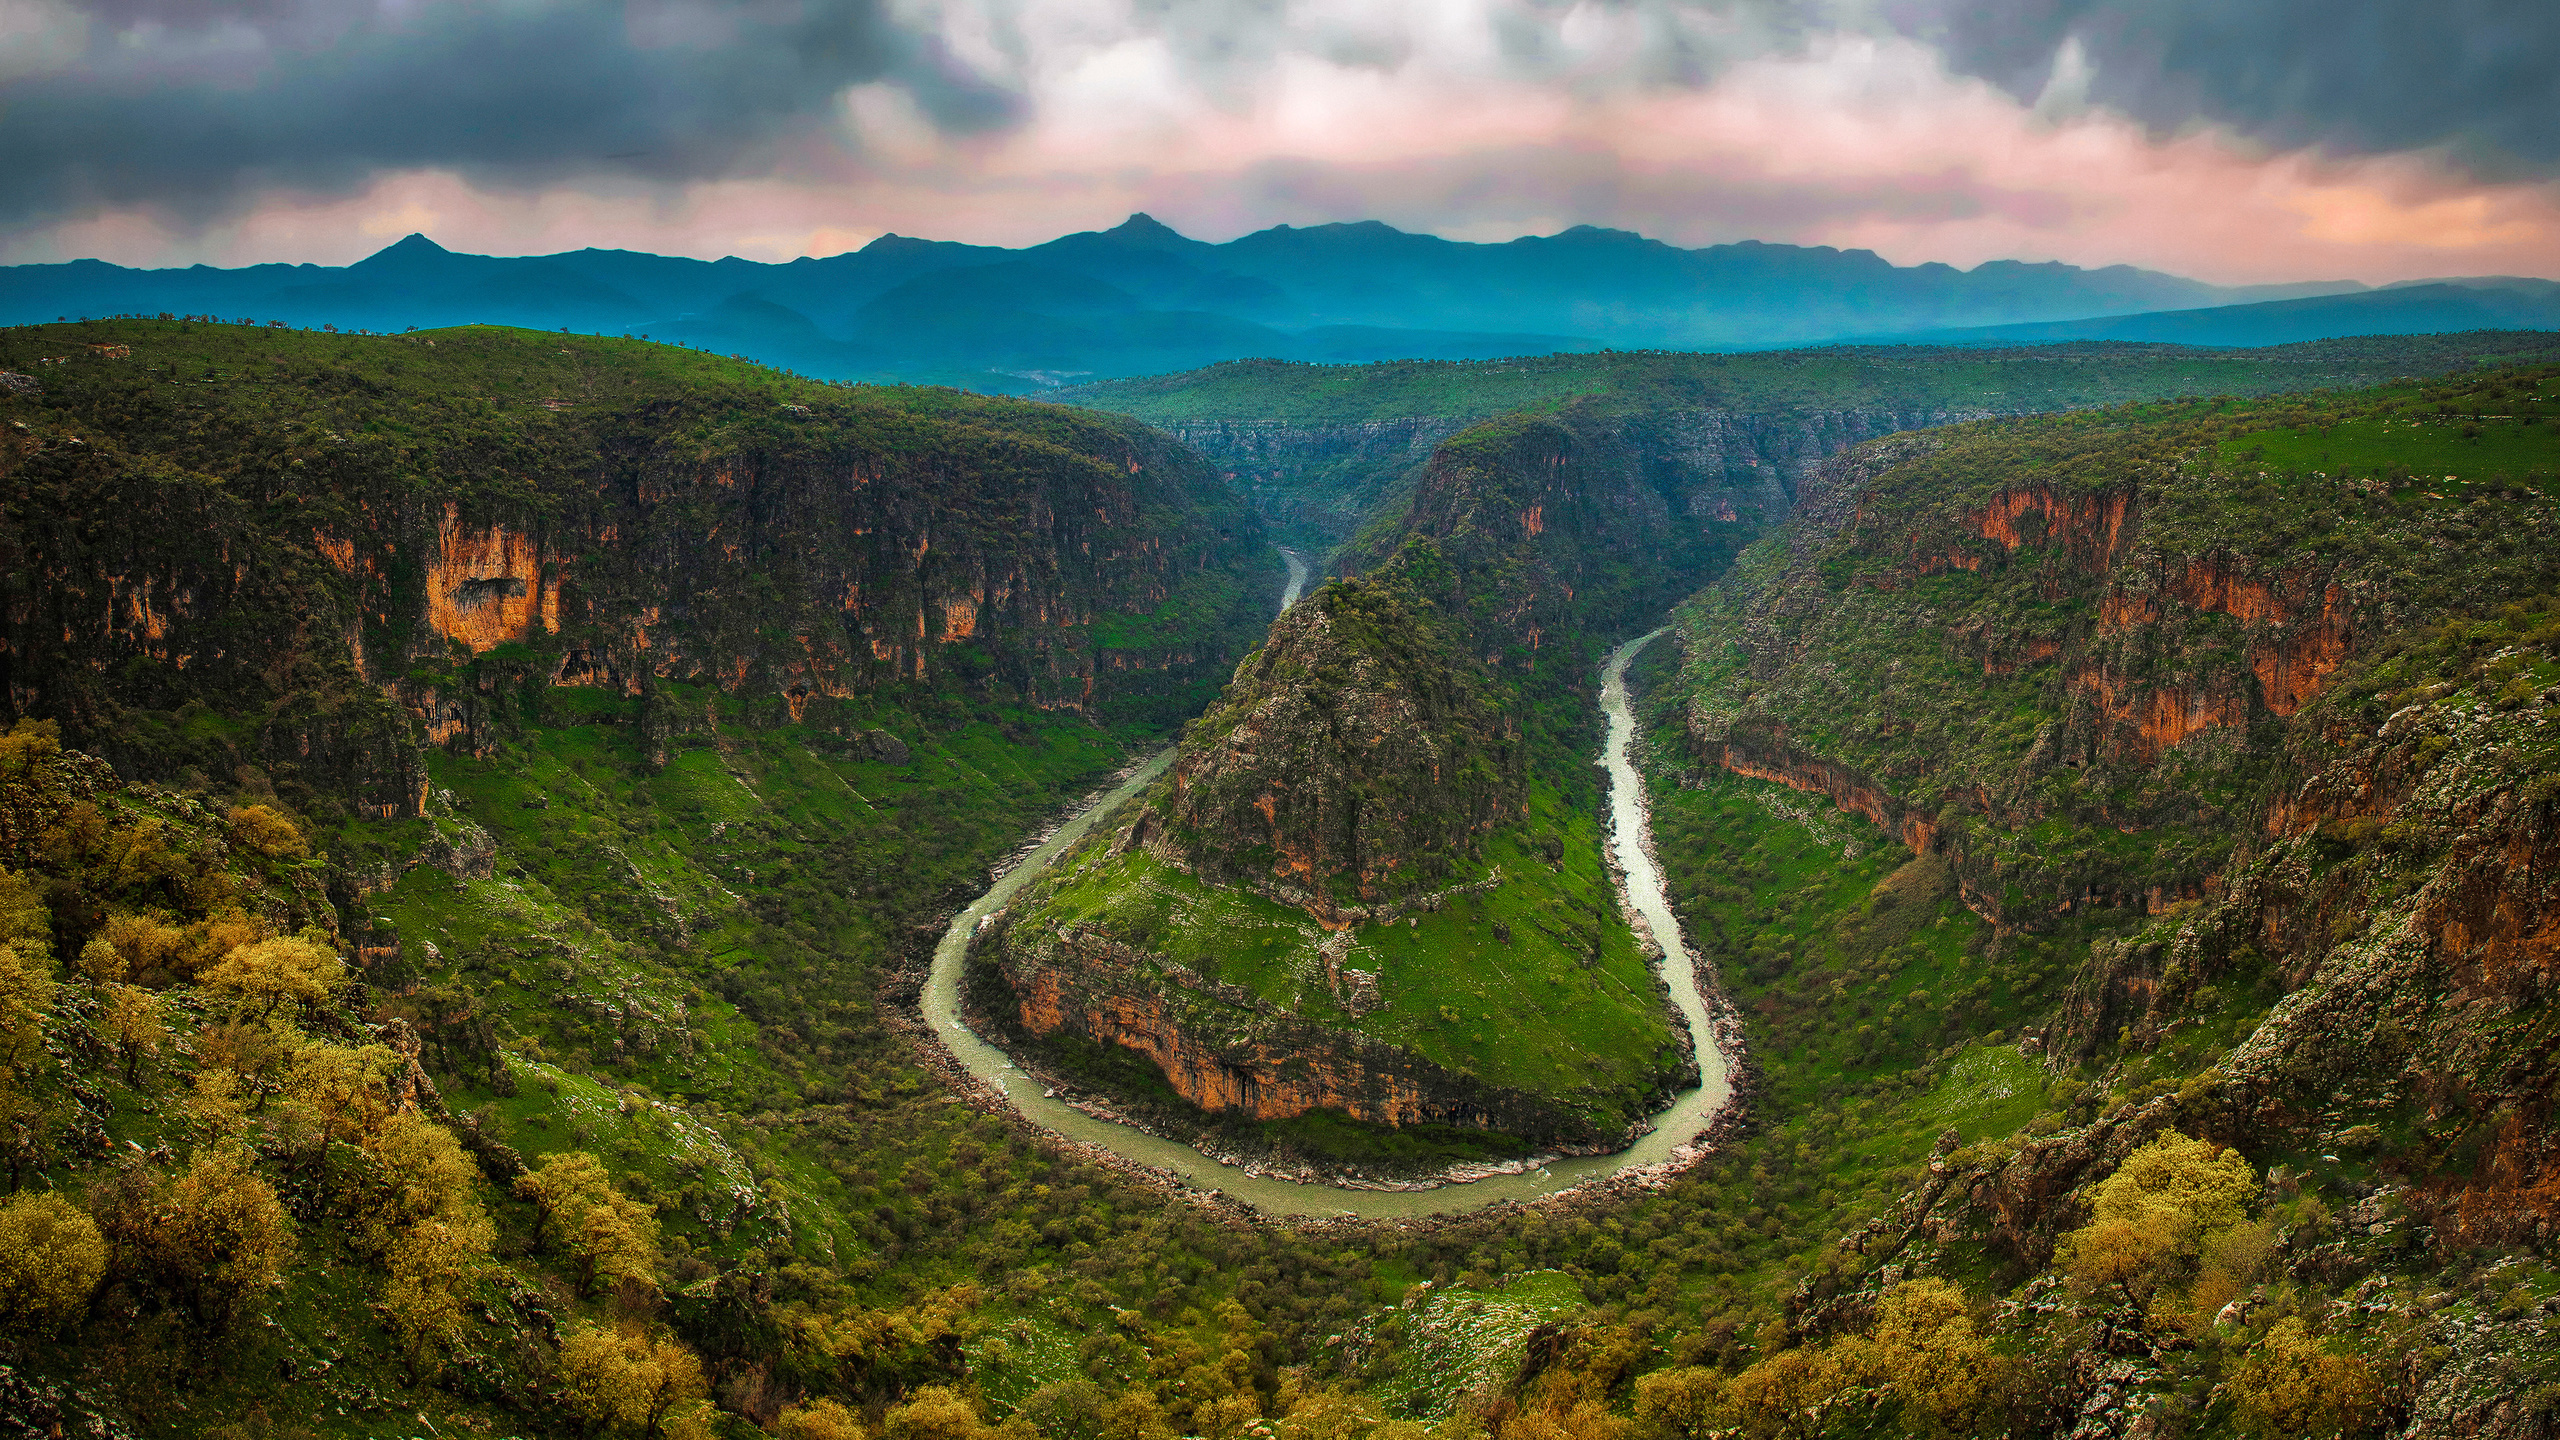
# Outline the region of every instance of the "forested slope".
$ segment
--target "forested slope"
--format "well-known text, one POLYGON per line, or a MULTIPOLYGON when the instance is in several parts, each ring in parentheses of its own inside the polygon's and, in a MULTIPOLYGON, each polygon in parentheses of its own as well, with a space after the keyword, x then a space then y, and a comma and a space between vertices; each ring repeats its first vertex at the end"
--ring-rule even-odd
POLYGON ((1616 426, 1618 442, 1642 456, 1666 488, 1700 492, 1703 505, 1752 509, 1774 524, 1814 465, 1854 444, 1892 432, 1992 416, 2029 414, 2193 395, 2248 396, 2352 388, 2464 368, 2487 359, 2550 356, 2560 341, 2542 332, 2483 332, 2463 335, 2381 335, 2237 351, 2159 344, 2087 343, 2028 346, 1852 346, 1742 354, 1639 351, 1342 365, 1238 361, 1174 375, 1112 381, 1056 392, 1065 403, 1131 415, 1175 434, 1214 462, 1288 543, 1328 551, 1371 523, 1393 523, 1421 466, 1439 442, 1480 419, 1571 404, 1616 426))

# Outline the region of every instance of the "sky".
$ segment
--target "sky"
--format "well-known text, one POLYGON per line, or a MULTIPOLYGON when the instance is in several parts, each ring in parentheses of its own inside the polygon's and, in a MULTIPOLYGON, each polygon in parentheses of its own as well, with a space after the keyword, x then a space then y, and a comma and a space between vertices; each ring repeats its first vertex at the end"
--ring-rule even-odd
POLYGON ((125 264, 346 263, 416 230, 455 250, 526 255, 589 245, 769 261, 855 249, 885 232, 1018 246, 1147 212, 1187 234, 1218 241, 1268 226, 1370 219, 1455 238, 1493 241, 1594 223, 1694 246, 1746 239, 1871 249, 1898 263, 2014 259, 2142 266, 2224 283, 2560 272, 2560 5, 2547 0, 1020 0, 0 0, 0 263, 97 257, 125 264))

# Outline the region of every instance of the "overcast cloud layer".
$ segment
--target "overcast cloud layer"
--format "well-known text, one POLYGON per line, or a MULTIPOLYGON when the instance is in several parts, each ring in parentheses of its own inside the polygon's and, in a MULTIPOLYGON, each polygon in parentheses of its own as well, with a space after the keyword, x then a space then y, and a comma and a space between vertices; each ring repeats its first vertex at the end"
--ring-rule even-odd
POLYGON ((2467 0, 2421 7, 2389 0, 1773 0, 1732 5, 1646 0, 983 0, 0 0, 0 260, 104 257, 134 263, 348 260, 416 228, 453 247, 512 254, 593 244, 703 255, 833 253, 885 232, 1017 244, 1147 211, 1208 239, 1280 223, 1367 218, 1480 240, 1596 222, 1694 245, 1744 237, 1871 247, 1899 261, 2017 258, 2141 264, 2222 280, 2560 272, 2560 5, 2467 0))

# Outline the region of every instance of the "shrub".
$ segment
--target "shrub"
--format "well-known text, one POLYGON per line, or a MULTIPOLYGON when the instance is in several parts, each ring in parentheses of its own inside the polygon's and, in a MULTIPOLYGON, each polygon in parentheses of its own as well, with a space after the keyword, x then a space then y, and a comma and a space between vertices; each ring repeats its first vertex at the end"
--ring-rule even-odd
POLYGON ((2311 1337, 2298 1317, 2279 1320, 2236 1370, 2228 1384, 2241 1433, 2286 1440, 2321 1440, 2355 1434, 2368 1427, 2378 1411, 2381 1389, 2369 1365, 2358 1357, 2332 1354, 2311 1337))
POLYGON ((2083 1293, 2114 1292, 2131 1304, 2146 1305, 2192 1271, 2208 1237, 2246 1222, 2246 1209, 2259 1190, 2255 1172, 2237 1152, 2171 1131, 2131 1154, 2092 1191, 2093 1222, 2063 1238, 2056 1259, 2083 1293))
POLYGON ((914 1391, 906 1402, 888 1411, 883 1421, 883 1440, 984 1440, 988 1428, 963 1398, 947 1387, 927 1386, 914 1391))
POLYGON ((164 1189, 142 1235, 150 1263, 166 1285, 208 1324, 226 1328, 254 1298, 274 1287, 295 1250, 293 1228, 271 1185, 254 1171, 248 1153, 234 1146, 197 1154, 184 1174, 164 1189))
POLYGON ((534 1201, 540 1211, 543 1233, 579 1260, 581 1293, 592 1293, 598 1280, 656 1286, 658 1226, 652 1208, 621 1195, 599 1161, 590 1153, 557 1152, 516 1181, 517 1193, 534 1201))

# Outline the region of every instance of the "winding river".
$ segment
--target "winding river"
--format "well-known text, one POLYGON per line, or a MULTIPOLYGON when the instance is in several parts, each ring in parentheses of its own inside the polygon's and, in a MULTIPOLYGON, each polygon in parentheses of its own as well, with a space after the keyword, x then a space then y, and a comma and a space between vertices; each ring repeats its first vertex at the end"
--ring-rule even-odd
MULTIPOLYGON (((1299 1183, 1255 1174, 1208 1158, 1187 1146, 1091 1116, 1045 1093, 1045 1086, 967 1028, 958 1017, 958 986, 967 944, 974 929, 1106 815, 1158 778, 1175 756, 1171 747, 1156 754, 1015 863, 989 890, 954 918, 936 950, 921 1004, 925 1021, 969 1073, 994 1086, 1028 1119, 1072 1141, 1104 1147, 1128 1159, 1281 1215, 1399 1218, 1468 1211, 1504 1201, 1535 1199, 1592 1180, 1667 1161, 1712 1121, 1730 1094, 1727 1072, 1698 991, 1694 968, 1652 862, 1642 780, 1628 755, 1636 726, 1625 682, 1626 667, 1659 630, 1619 646, 1607 660, 1601 702, 1608 725, 1602 762, 1609 772, 1613 855, 1624 872, 1629 900, 1665 950, 1662 972, 1696 1041, 1703 1085, 1680 1094, 1633 1146, 1612 1154, 1557 1161, 1542 1169, 1419 1191, 1375 1191, 1299 1183)), ((1281 610, 1296 602, 1310 573, 1300 556, 1283 551, 1290 570, 1281 610)))

